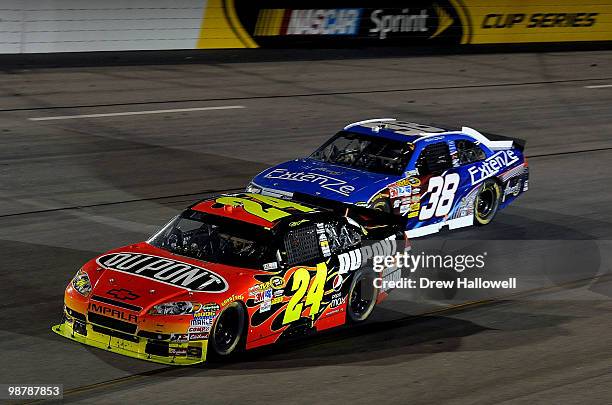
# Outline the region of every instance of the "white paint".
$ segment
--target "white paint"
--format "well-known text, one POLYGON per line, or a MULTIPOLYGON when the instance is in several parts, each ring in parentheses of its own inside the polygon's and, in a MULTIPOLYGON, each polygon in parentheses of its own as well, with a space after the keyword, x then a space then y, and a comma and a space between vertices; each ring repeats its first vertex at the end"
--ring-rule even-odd
POLYGON ((246 108, 245 106, 235 105, 233 106, 200 107, 198 108, 172 109, 160 110, 138 111, 108 113, 90 114, 76 115, 58 116, 40 117, 28 118, 28 120, 33 121, 64 120, 70 119, 93 118, 121 116, 144 115, 153 114, 176 113, 184 112, 205 111, 216 110, 239 109, 246 108))
POLYGON ((492 141, 487 138, 482 134, 476 130, 472 128, 464 126, 461 131, 463 133, 470 136, 477 141, 483 144, 493 151, 499 150, 503 150, 512 148, 513 144, 513 140, 505 141, 492 141))
POLYGON ((62 0, 0 0, 0 53, 32 53, 170 49, 195 49, 198 40, 206 3, 206 0, 62 0))
POLYGON ((472 214, 467 216, 457 218, 413 229, 406 231, 407 236, 410 238, 415 238, 439 232, 444 226, 448 226, 449 229, 456 229, 464 227, 472 226, 474 218, 472 214))
POLYGON ((372 123, 379 122, 383 123, 387 122, 391 122, 398 121, 394 118, 378 118, 374 119, 370 119, 354 122, 345 126, 343 130, 347 130, 355 126, 361 125, 367 123, 372 123))
POLYGON ((592 89, 604 88, 608 88, 612 87, 612 84, 607 84, 605 85, 596 85, 584 86, 585 88, 592 89))

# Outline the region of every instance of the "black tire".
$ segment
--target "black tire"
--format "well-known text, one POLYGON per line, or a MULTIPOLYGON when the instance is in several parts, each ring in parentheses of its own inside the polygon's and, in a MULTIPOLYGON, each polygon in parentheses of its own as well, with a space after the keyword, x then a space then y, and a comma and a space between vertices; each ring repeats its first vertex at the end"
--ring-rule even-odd
POLYGON ((362 270, 356 273, 352 281, 348 293, 347 314, 349 322, 358 323, 367 320, 373 311, 375 306, 378 295, 378 289, 374 287, 375 276, 373 272, 366 272, 362 270))
POLYGON ((498 210, 501 198, 501 189, 498 183, 492 179, 486 179, 480 187, 477 195, 474 201, 474 217, 476 225, 483 226, 488 224, 492 221, 498 210))
POLYGON ((241 347, 242 339, 244 335, 246 322, 246 312, 244 306, 238 302, 234 302, 229 305, 220 313, 215 322, 209 336, 208 346, 212 353, 218 357, 226 357, 237 351, 241 347))

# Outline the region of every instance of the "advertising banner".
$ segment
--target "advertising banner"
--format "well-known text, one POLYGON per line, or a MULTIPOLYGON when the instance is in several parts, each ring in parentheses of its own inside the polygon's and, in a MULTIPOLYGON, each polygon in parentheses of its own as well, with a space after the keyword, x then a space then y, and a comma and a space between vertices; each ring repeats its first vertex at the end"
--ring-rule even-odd
MULTIPOLYGON (((472 25, 472 34, 469 44, 489 44, 551 42, 606 41, 612 40, 612 0, 591 0, 587 1, 567 0, 498 1, 482 0, 465 0, 466 6, 472 25)), ((470 22, 465 20, 464 25, 470 22)))
POLYGON ((300 47, 408 46, 413 45, 438 47, 463 44, 498 44, 597 41, 612 41, 612 0, 593 0, 586 2, 571 0, 533 0, 529 1, 489 0, 424 0, 406 1, 388 0, 372 1, 364 0, 290 1, 282 0, 219 0, 209 2, 208 17, 203 25, 203 31, 223 36, 224 40, 202 36, 198 46, 206 48, 215 47, 226 42, 238 43, 239 47, 291 48, 300 47), (220 16, 226 16, 226 33, 217 26, 220 16))

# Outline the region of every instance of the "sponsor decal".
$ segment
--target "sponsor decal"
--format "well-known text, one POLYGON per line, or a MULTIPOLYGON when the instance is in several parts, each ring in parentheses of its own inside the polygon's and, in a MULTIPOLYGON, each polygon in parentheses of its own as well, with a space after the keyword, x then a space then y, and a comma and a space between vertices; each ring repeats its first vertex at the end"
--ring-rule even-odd
POLYGON ((225 292, 228 288, 228 284, 221 276, 205 268, 175 260, 152 255, 127 252, 104 254, 95 260, 101 266, 105 268, 142 277, 194 291, 213 293, 225 292))
POLYGON ((427 9, 420 9, 417 14, 412 13, 409 8, 400 9, 402 11, 388 13, 381 9, 374 10, 370 15, 370 19, 374 27, 369 29, 369 32, 376 35, 380 39, 384 39, 391 34, 399 33, 418 32, 428 32, 427 21, 429 17, 427 9))
POLYGON ((231 296, 222 301, 222 306, 225 306, 235 301, 242 300, 244 300, 244 296, 242 295, 238 295, 232 294, 231 296))
POLYGON ((200 347, 189 346, 187 349, 187 356, 190 357, 200 358, 202 355, 202 348, 200 347))
POLYGON ((88 311, 94 313, 132 323, 137 323, 138 319, 137 315, 117 309, 107 307, 96 303, 90 302, 88 307, 88 311))
POLYGON ((270 278, 270 280, 266 282, 257 284, 249 288, 249 295, 251 295, 251 292, 256 293, 254 292, 266 290, 271 288, 274 289, 281 289, 285 287, 285 279, 279 276, 275 276, 270 278))
POLYGON ((418 177, 408 177, 397 181, 392 185, 399 187, 410 186, 414 188, 416 186, 420 186, 421 183, 418 177))
POLYGON ((361 268, 363 263, 365 263, 374 256, 389 254, 394 254, 397 250, 396 236, 392 235, 387 238, 348 252, 338 255, 339 265, 339 269, 338 271, 339 275, 345 274, 358 269, 361 268))
POLYGON ((298 172, 292 172, 283 168, 278 168, 271 171, 264 176, 265 178, 283 180, 288 181, 313 183, 318 185, 322 188, 345 196, 349 196, 355 190, 354 186, 348 184, 344 180, 321 174, 316 173, 298 172))
POLYGON ((219 304, 214 303, 210 303, 212 304, 199 305, 194 308, 193 312, 193 316, 196 317, 205 317, 203 316, 213 317, 217 314, 220 308, 219 304))
POLYGON ((334 291, 339 291, 341 290, 344 279, 342 275, 341 274, 337 274, 334 279, 333 282, 332 287, 334 291))
POLYGON ((393 198, 403 197, 411 194, 412 191, 411 186, 397 186, 395 187, 391 187, 390 190, 390 197, 393 198))
POLYGON ((295 227, 300 225, 301 224, 306 223, 311 221, 307 219, 304 219, 302 220, 291 222, 289 224, 290 227, 295 227))
POLYGON ((368 44, 387 43, 391 44, 404 43, 423 43, 434 41, 460 43, 465 33, 460 15, 466 14, 455 7, 464 7, 448 0, 427 1, 415 0, 402 4, 394 0, 379 0, 375 3, 362 0, 350 2, 331 0, 324 3, 324 7, 316 8, 311 1, 301 0, 292 0, 290 8, 275 8, 283 2, 264 1, 255 3, 247 0, 235 0, 236 12, 241 24, 260 46, 267 47, 325 46, 329 44, 350 42, 368 44))
POLYGON ((269 311, 271 307, 271 301, 264 301, 260 306, 260 311, 261 313, 269 311))
POLYGON ((391 289, 388 285, 396 285, 390 282, 399 282, 401 279, 401 270, 394 266, 392 267, 387 267, 383 269, 382 274, 382 278, 383 282, 382 284, 384 293, 391 289))
POLYGON ((323 256, 326 257, 330 257, 331 255, 331 251, 329 247, 329 242, 326 234, 325 233, 324 224, 320 223, 316 223, 317 232, 319 235, 319 242, 323 256))
POLYGON ((257 285, 251 288, 249 292, 249 297, 253 298, 255 303, 259 303, 265 301, 270 301, 274 297, 278 297, 282 295, 284 290, 274 290, 273 288, 269 288, 266 290, 260 290, 261 286, 270 286, 270 282, 257 285))
POLYGON ((511 28, 516 25, 521 25, 525 28, 552 28, 556 27, 567 28, 580 28, 591 27, 596 24, 599 13, 592 12, 558 13, 560 12, 550 13, 543 13, 539 12, 534 14, 516 13, 503 14, 493 13, 485 15, 482 24, 482 28, 486 29, 505 28, 511 28))
POLYGON ((210 327, 208 326, 190 326, 188 330, 189 335, 190 334, 199 333, 206 333, 210 331, 210 327))
POLYGON ((505 150, 503 151, 499 151, 488 158, 468 168, 468 172, 470 175, 472 185, 479 183, 488 178, 492 177, 498 173, 503 169, 519 161, 519 157, 515 155, 514 151, 510 150, 505 150))
POLYGON ((172 356, 178 357, 179 356, 186 356, 187 354, 187 349, 185 348, 169 348, 169 355, 172 356))
POLYGON ((212 326, 213 321, 215 317, 200 317, 198 318, 192 319, 190 322, 190 326, 208 326, 208 327, 212 326))
POLYGON ((348 252, 338 255, 339 265, 339 274, 344 274, 349 272, 354 271, 360 268, 362 263, 362 255, 360 249, 355 249, 348 252))
POLYGON ((508 182, 508 183, 504 190, 503 195, 502 201, 505 201, 507 196, 511 195, 515 197, 519 195, 522 189, 522 183, 520 179, 518 179, 515 185, 511 187, 511 182, 508 182))
POLYGON ((172 342, 179 343, 183 343, 188 342, 189 339, 187 334, 171 334, 170 341, 172 342))
MULTIPOLYGON (((269 263, 265 263, 263 266, 263 270, 266 271, 274 270, 278 268, 278 263, 276 262, 271 262, 269 263)), ((290 225, 291 227, 291 224, 290 225)))
POLYGON ((219 304, 214 303, 202 305, 198 308, 194 309, 193 318, 190 322, 190 327, 197 327, 201 326, 210 328, 220 308, 219 304))
POLYGON ((138 295, 134 293, 129 290, 125 289, 121 288, 123 289, 112 289, 107 292, 107 294, 116 298, 119 300, 134 300, 140 297, 138 295))
POLYGON ((338 293, 334 293, 331 297, 331 301, 329 307, 332 308, 336 308, 342 305, 346 302, 346 296, 343 297, 341 292, 336 292, 338 293))
POLYGON ((340 8, 338 9, 261 9, 258 14, 257 20, 254 32, 254 36, 273 36, 296 35, 357 35, 362 10, 359 8, 340 8))
POLYGON ((194 341, 207 340, 209 337, 209 333, 196 333, 192 334, 189 334, 188 339, 190 341, 194 341))
POLYGON ((609 2, 588 2, 572 0, 558 0, 554 2, 502 2, 498 1, 480 2, 476 5, 472 4, 473 0, 467 0, 467 5, 473 25, 473 37, 470 42, 475 44, 486 43, 562 42, 573 41, 599 41, 612 39, 612 29, 609 28, 612 21, 609 2))

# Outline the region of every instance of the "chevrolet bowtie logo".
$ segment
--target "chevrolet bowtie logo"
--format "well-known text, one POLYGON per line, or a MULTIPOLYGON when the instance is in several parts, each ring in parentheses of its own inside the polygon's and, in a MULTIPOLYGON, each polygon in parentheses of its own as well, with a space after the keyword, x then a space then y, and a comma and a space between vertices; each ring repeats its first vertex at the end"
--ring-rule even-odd
POLYGON ((128 290, 124 289, 113 289, 109 291, 106 293, 120 300, 134 300, 140 297, 138 296, 140 295, 135 294, 128 290))

